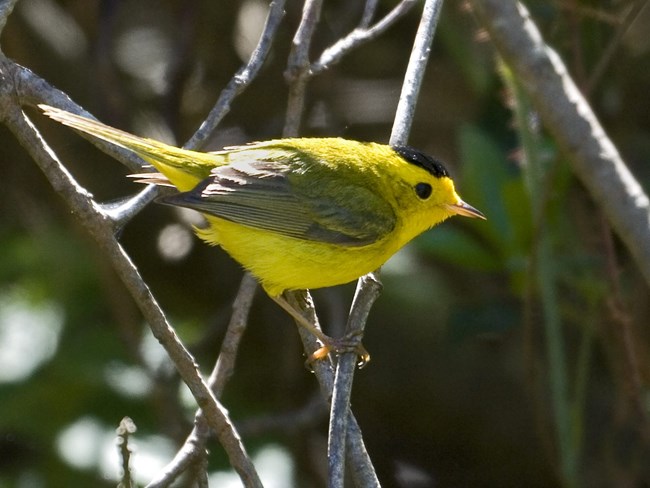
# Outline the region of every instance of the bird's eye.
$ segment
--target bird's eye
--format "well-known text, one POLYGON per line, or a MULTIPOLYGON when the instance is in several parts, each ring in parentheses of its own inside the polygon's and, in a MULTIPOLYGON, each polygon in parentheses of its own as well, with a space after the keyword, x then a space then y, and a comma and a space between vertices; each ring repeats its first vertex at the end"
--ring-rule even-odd
POLYGON ((415 187, 415 191, 417 195, 419 198, 424 200, 428 198, 431 194, 432 192, 432 188, 430 184, 426 183, 418 183, 415 187))

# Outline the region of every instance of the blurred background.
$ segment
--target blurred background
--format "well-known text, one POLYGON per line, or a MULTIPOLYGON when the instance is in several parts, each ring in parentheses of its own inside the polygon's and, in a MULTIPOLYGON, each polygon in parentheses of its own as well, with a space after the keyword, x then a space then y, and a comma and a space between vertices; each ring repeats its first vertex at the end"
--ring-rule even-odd
MULTIPOLYGON (((364 343, 374 360, 355 377, 352 405, 384 487, 650 486, 649 289, 631 259, 540 124, 463 2, 446 2, 437 32, 409 143, 445 161, 464 199, 487 214, 488 222, 454 219, 419 237, 382 268, 384 291, 370 316, 364 343), (526 185, 529 163, 533 158, 545 177, 535 188, 526 185), (533 142, 522 151, 522 136, 533 142)), ((191 428, 194 405, 108 262, 9 131, 0 126, 0 487, 114 486, 119 478, 115 430, 124 415, 135 421, 133 476, 143 485, 169 461, 191 428)), ((266 1, 19 0, 0 41, 5 54, 47 80, 106 123, 143 135, 182 145, 201 123, 223 89, 254 48, 268 9, 266 1)), ((222 397, 268 487, 320 487, 326 470, 327 412, 318 401, 317 381, 306 369, 295 325, 275 304, 258 292, 234 375, 222 397)), ((623 18, 646 1, 526 1, 546 40, 558 50, 633 172, 647 191, 650 186, 650 9, 646 8, 626 27, 623 18)), ((221 251, 199 243, 188 226, 196 216, 153 203, 123 229, 121 240, 177 330, 207 374, 214 363, 242 275, 240 267, 221 251)), ((309 84, 302 134, 387 142, 421 9, 420 4, 381 37, 355 50, 309 84)), ((290 2, 265 67, 215 132, 206 150, 281 136, 288 89, 283 74, 303 2, 290 2)), ((72 132, 28 111, 74 176, 102 202, 118 201, 139 189, 124 177, 128 171, 72 132)), ((313 44, 312 59, 356 26, 363 10, 363 1, 326 1, 313 44)), ((332 335, 340 334, 355 288, 352 284, 314 292, 322 323, 332 335)), ((210 446, 211 486, 240 486, 217 442, 210 446)), ((386 14, 396 2, 380 1, 379 14, 386 14)))

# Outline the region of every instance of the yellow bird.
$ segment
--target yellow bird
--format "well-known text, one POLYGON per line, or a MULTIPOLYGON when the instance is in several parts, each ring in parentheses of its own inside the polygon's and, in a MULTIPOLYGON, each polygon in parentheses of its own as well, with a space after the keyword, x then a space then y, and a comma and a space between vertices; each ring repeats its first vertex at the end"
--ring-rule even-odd
MULTIPOLYGON (((152 139, 142 138, 57 108, 40 105, 45 114, 58 122, 131 151, 160 172, 138 175, 143 182, 177 187, 179 193, 161 199, 165 203, 198 210, 205 216, 208 226, 195 231, 207 243, 220 246, 258 279, 266 292, 304 326, 314 333, 325 346, 318 357, 324 356, 337 342, 325 335, 288 304, 281 295, 288 290, 321 288, 347 283, 377 269, 410 240, 453 215, 485 219, 481 212, 461 200, 447 171, 440 162, 408 146, 393 146, 335 138, 293 138, 273 140, 206 153, 181 149, 152 139)), ((362 361, 368 360, 364 351, 362 361)))

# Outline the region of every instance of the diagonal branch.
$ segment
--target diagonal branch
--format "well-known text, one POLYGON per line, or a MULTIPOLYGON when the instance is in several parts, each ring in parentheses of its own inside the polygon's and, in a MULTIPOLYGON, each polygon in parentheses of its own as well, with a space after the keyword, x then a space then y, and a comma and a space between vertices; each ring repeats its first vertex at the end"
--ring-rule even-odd
POLYGON ((247 486, 257 487, 262 486, 259 478, 224 407, 218 402, 202 378, 192 356, 182 344, 137 269, 116 238, 112 221, 86 190, 77 183, 21 109, 15 95, 19 87, 8 85, 11 81, 19 79, 23 68, 2 57, 0 61, 0 76, 4 81, 0 95, 1 119, 9 128, 45 174, 54 188, 63 198, 98 244, 133 297, 151 328, 153 334, 165 349, 183 380, 187 385, 214 430, 227 453, 231 463, 247 486))
MULTIPOLYGON (((241 340, 248 321, 248 317, 257 285, 256 279, 247 272, 243 279, 236 297, 233 303, 233 312, 221 347, 221 351, 213 370, 208 380, 209 385, 216 398, 221 398, 225 385, 234 372, 234 366, 241 340)), ((146 488, 161 488, 169 485, 199 459, 205 456, 205 446, 210 434, 210 427, 203 411, 199 410, 195 416, 195 426, 171 462, 161 470, 158 476, 148 484, 146 488)))
POLYGON ((525 7, 520 3, 510 0, 470 0, 480 22, 487 30, 499 53, 514 72, 535 105, 548 129, 568 156, 572 169, 590 193, 595 202, 602 208, 609 221, 632 255, 646 282, 650 284, 650 200, 640 184, 632 174, 585 99, 571 78, 558 54, 546 44, 525 7))
POLYGON ((312 75, 318 74, 336 64, 346 55, 351 51, 359 47, 363 44, 376 38, 384 32, 411 9, 417 2, 417 0, 402 0, 399 4, 392 9, 386 16, 372 26, 368 27, 371 15, 374 14, 374 7, 376 7, 376 2, 366 4, 366 9, 358 28, 354 29, 351 33, 339 40, 331 46, 324 50, 319 59, 311 65, 310 71, 312 75))
POLYGON ((285 0, 273 0, 270 4, 270 9, 260 39, 247 64, 241 67, 221 93, 215 105, 199 128, 189 141, 185 144, 184 148, 197 150, 201 148, 209 136, 229 111, 231 104, 235 97, 242 93, 255 78, 265 61, 272 45, 278 27, 284 15, 285 0))
POLYGON ((0 34, 5 26, 7 20, 18 0, 0 0, 0 34))

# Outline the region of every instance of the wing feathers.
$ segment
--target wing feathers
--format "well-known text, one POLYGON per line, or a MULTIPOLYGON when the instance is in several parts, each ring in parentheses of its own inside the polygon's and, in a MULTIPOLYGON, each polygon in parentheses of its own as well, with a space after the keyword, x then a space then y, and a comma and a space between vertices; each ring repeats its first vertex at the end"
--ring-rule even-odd
MULTIPOLYGON (((190 208, 247 226, 265 230, 298 239, 350 246, 362 246, 370 244, 384 237, 395 227, 395 216, 390 206, 383 199, 367 189, 347 182, 343 185, 336 179, 327 181, 326 175, 319 174, 319 184, 310 184, 305 180, 301 180, 302 185, 292 184, 289 168, 274 161, 253 161, 214 168, 210 176, 190 191, 163 198, 162 202, 190 208)), ((300 178, 310 178, 304 173, 300 178)))

